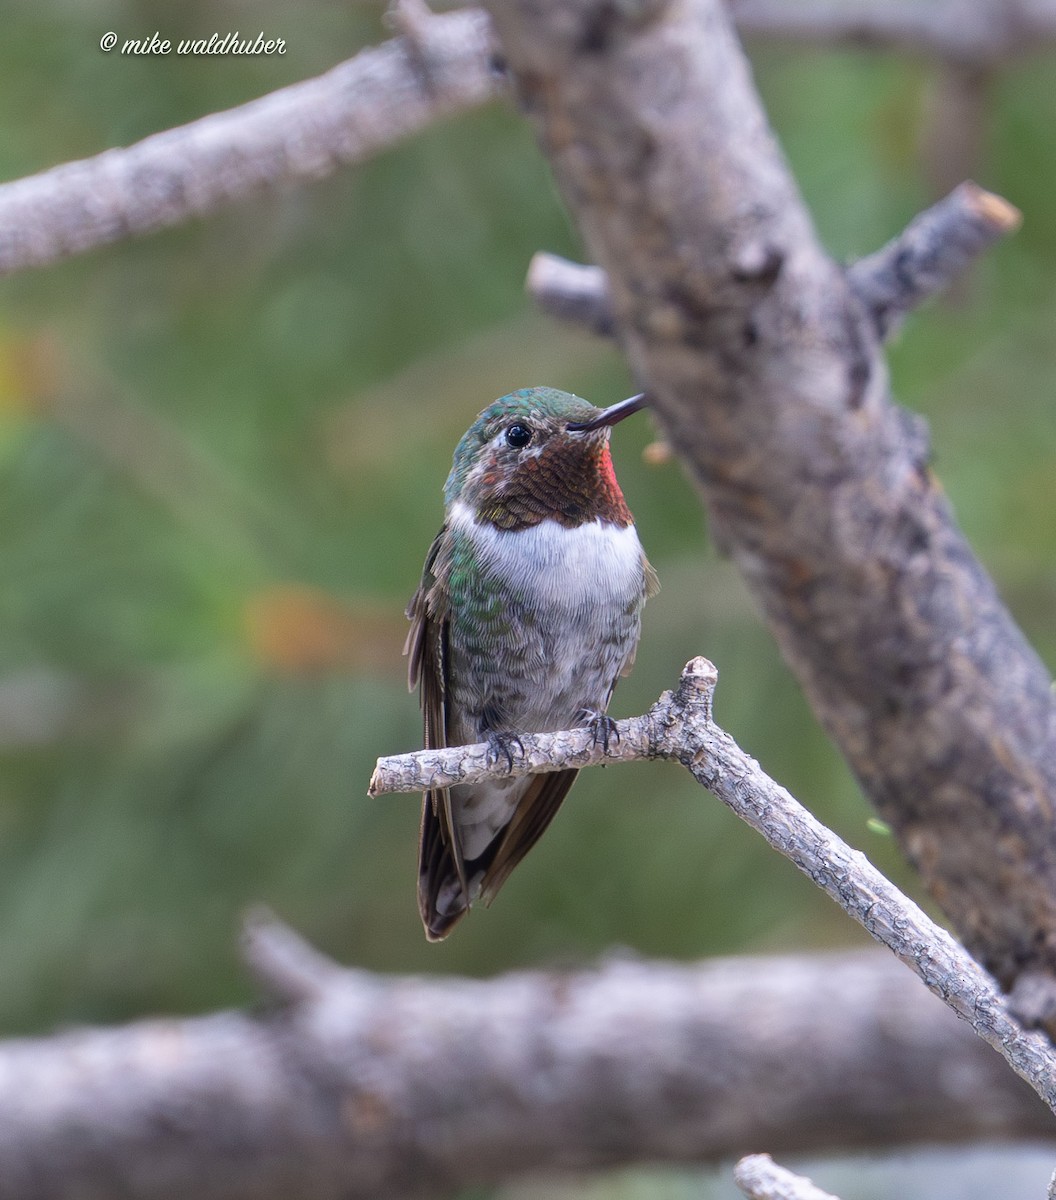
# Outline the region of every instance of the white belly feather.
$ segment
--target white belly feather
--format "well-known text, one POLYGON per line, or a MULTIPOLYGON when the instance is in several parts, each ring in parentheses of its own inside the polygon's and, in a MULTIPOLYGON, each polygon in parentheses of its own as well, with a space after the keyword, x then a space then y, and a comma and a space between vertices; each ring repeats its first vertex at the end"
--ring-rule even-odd
POLYGON ((540 612, 575 612, 590 611, 603 614, 643 600, 645 589, 643 553, 634 524, 623 527, 597 520, 568 528, 548 519, 526 529, 511 531, 476 522, 473 511, 460 500, 451 505, 449 520, 453 528, 460 528, 471 535, 483 568, 490 568, 508 579, 513 587, 523 590, 540 612))
MULTIPOLYGON (((523 630, 525 647, 538 642, 537 652, 502 673, 502 683, 478 661, 459 682, 471 692, 479 686, 478 703, 495 688, 516 690, 517 700, 511 723, 518 732, 541 732, 567 727, 581 719, 583 708, 603 711, 616 678, 637 644, 640 610, 649 586, 643 552, 634 525, 623 527, 595 520, 570 529, 548 519, 524 530, 508 531, 477 521, 471 508, 456 501, 447 515, 452 527, 471 536, 481 572, 501 579, 508 594, 543 617, 547 632, 523 630)), ((500 780, 452 791, 466 859, 474 858, 508 822, 526 785, 524 780, 500 780)), ((458 731, 467 742, 480 735, 472 725, 458 731)))

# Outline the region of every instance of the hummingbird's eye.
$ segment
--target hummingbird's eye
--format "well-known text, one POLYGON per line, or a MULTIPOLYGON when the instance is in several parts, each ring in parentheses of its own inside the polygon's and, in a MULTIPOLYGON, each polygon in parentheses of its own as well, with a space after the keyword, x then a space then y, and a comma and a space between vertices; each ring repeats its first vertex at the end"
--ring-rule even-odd
POLYGON ((533 436, 532 431, 528 426, 521 423, 514 423, 507 428, 505 436, 508 445, 515 449, 521 449, 527 446, 531 441, 533 436))

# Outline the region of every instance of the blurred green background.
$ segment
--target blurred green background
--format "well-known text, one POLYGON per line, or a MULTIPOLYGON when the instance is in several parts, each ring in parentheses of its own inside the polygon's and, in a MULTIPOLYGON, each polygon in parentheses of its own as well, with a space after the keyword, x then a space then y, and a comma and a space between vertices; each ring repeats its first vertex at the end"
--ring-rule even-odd
MULTIPOLYGON (((338 960, 386 971, 493 973, 520 965, 585 962, 613 945, 676 958, 850 943, 860 936, 843 915, 673 765, 586 772, 553 827, 488 911, 475 912, 443 946, 425 945, 414 900, 418 800, 364 796, 375 757, 421 744, 416 700, 404 688, 403 611, 442 515, 440 492, 457 438, 486 401, 516 387, 545 382, 609 404, 633 386, 615 350, 534 314, 522 287, 534 250, 583 255, 528 130, 511 109, 500 104, 438 127, 360 168, 0 284, 0 1035, 248 1002, 254 993, 236 957, 236 925, 246 906, 263 901, 338 960)), ((973 542, 1042 656, 1056 663, 1056 288, 1056 103, 1051 60, 1035 60, 993 79, 977 178, 1024 208, 1025 228, 985 260, 953 301, 916 316, 890 354, 897 395, 931 421, 940 475, 973 542)), ((0 178, 11 179, 131 141, 310 76, 388 35, 378 5, 186 3, 45 2, 8 6, 0 52, 0 178), (282 59, 130 58, 99 52, 100 35, 196 37, 238 28, 287 39, 282 59)), ((636 670, 616 695, 615 716, 641 712, 693 654, 706 653, 720 666, 719 718, 774 776, 902 883, 915 887, 804 703, 731 567, 711 547, 699 506, 677 467, 642 462, 651 431, 645 419, 621 426, 613 442, 618 473, 664 590, 648 608, 636 670)), ((934 153, 921 151, 936 104, 936 72, 919 60, 753 45, 758 80, 828 247, 842 257, 869 253, 934 197, 934 153)))

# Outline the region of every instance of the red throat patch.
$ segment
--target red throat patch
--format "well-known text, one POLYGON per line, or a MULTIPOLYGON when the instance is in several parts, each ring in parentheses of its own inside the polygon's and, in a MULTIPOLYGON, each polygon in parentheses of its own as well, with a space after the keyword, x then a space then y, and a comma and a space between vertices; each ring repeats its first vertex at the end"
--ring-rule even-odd
POLYGON ((526 458, 509 480, 500 483, 496 473, 488 472, 483 479, 488 491, 480 498, 480 518, 502 529, 515 530, 531 527, 548 518, 571 528, 599 519, 624 528, 634 522, 617 481, 607 441, 592 445, 554 438, 537 455, 526 458))

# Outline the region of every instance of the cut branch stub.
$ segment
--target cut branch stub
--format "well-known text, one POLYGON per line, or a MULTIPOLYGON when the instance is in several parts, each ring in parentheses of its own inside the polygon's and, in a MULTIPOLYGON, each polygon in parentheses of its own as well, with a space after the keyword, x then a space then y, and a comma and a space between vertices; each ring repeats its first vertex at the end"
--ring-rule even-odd
POLYGON ((880 337, 890 337, 905 316, 924 301, 950 288, 977 257, 1021 225, 1021 214, 1010 202, 967 181, 912 221, 903 232, 879 250, 849 266, 847 274, 853 290, 868 311, 880 337))
POLYGON ((768 1154, 755 1154, 741 1159, 734 1167, 734 1181, 750 1200, 839 1200, 835 1196, 818 1188, 807 1178, 796 1175, 775 1163, 768 1154))
MULTIPOLYGON (((846 273, 851 289, 864 306, 880 338, 889 338, 910 311, 952 287, 973 262, 1000 239, 1017 230, 1022 216, 1007 200, 968 181, 912 220, 905 230, 876 252, 847 266, 846 273)), ((539 252, 531 259, 525 288, 539 307, 550 315, 600 336, 616 337, 617 328, 608 278, 602 268, 574 263, 547 252, 539 252)))
POLYGON ((282 1003, 293 1006, 317 1000, 335 980, 346 973, 338 965, 315 949, 288 926, 276 920, 269 910, 258 906, 247 913, 242 927, 241 948, 243 960, 265 992, 282 1003))

